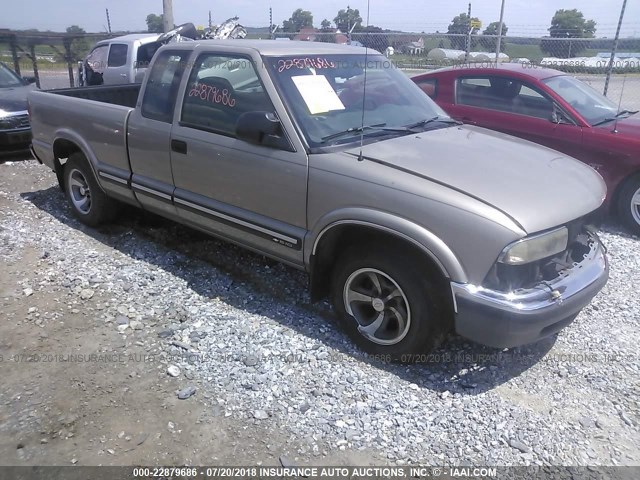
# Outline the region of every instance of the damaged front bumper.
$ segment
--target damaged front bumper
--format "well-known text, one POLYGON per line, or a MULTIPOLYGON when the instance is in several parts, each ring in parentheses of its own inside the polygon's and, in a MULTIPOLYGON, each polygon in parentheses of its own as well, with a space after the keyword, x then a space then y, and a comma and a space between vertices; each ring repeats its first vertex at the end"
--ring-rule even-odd
POLYGON ((495 290, 469 284, 451 283, 455 310, 455 328, 458 334, 482 344, 500 348, 513 347, 535 342, 557 332, 572 322, 578 314, 604 286, 608 279, 609 269, 605 248, 595 233, 587 232, 589 251, 584 256, 583 260, 564 270, 553 280, 541 282, 531 288, 522 288, 507 292, 495 290))

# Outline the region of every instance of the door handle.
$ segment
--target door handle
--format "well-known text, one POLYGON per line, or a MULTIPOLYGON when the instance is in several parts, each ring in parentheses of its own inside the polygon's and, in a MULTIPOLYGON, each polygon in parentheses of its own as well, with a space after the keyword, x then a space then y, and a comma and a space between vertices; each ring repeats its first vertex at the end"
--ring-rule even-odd
POLYGON ((121 73, 120 76, 126 78, 127 76, 127 74, 125 73, 121 73))
POLYGON ((183 141, 179 140, 171 140, 171 150, 174 152, 183 154, 187 154, 187 143, 183 141))

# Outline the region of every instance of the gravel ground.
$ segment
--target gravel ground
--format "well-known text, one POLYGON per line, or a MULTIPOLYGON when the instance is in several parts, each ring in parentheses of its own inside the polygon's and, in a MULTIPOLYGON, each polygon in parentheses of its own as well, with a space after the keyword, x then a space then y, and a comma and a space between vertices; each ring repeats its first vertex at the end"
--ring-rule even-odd
MULTIPOLYGON (((639 329, 640 241, 610 225, 601 233, 611 260, 611 280, 597 298, 558 336, 531 346, 501 351, 476 345, 455 336, 420 364, 409 366, 382 364, 362 356, 336 327, 328 305, 310 303, 303 273, 150 215, 128 210, 115 225, 92 231, 74 220, 52 173, 33 161, 0 165, 0 178, 33 178, 34 189, 12 189, 6 181, 0 188, 0 198, 7 206, 0 214, 0 261, 12 261, 27 246, 44 252, 48 265, 40 271, 40 281, 21 284, 25 297, 51 284, 60 287, 77 304, 98 294, 106 299, 93 320, 119 332, 124 340, 135 332, 148 355, 158 355, 159 368, 180 379, 182 388, 195 387, 196 393, 188 402, 202 402, 211 414, 270 425, 292 440, 301 458, 320 458, 334 451, 371 451, 390 464, 517 465, 637 465, 640 461, 640 356, 639 329)), ((55 319, 40 318, 43 330, 55 319)))

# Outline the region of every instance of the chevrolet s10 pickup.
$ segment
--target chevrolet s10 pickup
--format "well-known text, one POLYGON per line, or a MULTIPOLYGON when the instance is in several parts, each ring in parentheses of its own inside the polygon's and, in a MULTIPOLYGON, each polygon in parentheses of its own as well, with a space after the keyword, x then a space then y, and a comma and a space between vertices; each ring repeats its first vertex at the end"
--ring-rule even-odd
POLYGON ((34 156, 54 171, 77 219, 91 227, 114 219, 122 201, 243 246, 309 273, 312 299, 330 297, 342 327, 365 352, 407 362, 435 346, 452 330, 467 338, 493 347, 510 347, 534 342, 557 332, 570 323, 608 281, 608 266, 605 250, 590 224, 607 193, 602 179, 593 169, 565 155, 520 139, 454 121, 382 55, 364 48, 323 43, 237 40, 174 43, 157 50, 142 85, 107 86, 32 92, 29 97, 34 156))

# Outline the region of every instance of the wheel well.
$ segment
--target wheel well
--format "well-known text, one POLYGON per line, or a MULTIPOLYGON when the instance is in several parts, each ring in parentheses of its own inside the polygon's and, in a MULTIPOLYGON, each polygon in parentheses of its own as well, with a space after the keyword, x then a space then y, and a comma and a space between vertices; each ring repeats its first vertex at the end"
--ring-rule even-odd
POLYGON ((64 163, 62 160, 66 161, 71 154, 82 151, 74 142, 64 139, 59 139, 54 142, 53 149, 55 171, 60 188, 64 191, 64 163))
POLYGON ((394 234, 372 227, 357 225, 340 225, 332 228, 322 236, 311 259, 310 287, 312 300, 317 301, 327 296, 329 292, 332 271, 342 252, 354 245, 382 244, 390 248, 402 248, 403 251, 417 259, 420 264, 417 268, 424 268, 436 283, 441 282, 443 286, 447 286, 447 274, 430 255, 413 243, 394 234))
POLYGON ((627 183, 635 179, 640 179, 640 170, 628 174, 623 180, 618 183, 609 203, 610 207, 609 209, 612 213, 617 214, 619 213, 618 208, 620 194, 627 183))

